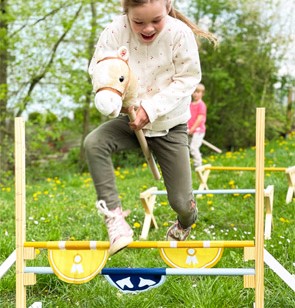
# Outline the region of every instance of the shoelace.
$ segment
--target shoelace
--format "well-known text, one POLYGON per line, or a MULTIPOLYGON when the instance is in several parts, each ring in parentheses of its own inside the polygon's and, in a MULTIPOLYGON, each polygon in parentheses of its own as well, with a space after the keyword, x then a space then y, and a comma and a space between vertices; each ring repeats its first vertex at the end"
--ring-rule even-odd
POLYGON ((123 234, 125 230, 124 229, 124 214, 123 212, 119 213, 114 213, 107 208, 106 203, 104 200, 101 200, 97 201, 96 206, 99 211, 106 216, 106 222, 108 229, 110 240, 114 240, 118 235, 119 234, 123 234))
POLYGON ((96 207, 99 211, 99 212, 108 217, 113 217, 117 216, 117 215, 113 213, 107 208, 106 203, 104 200, 100 200, 96 202, 96 207))
MULTIPOLYGON (((113 211, 111 211, 107 208, 106 203, 104 200, 100 200, 96 202, 96 207, 99 211, 102 214, 108 217, 113 217, 117 215, 111 212, 113 211)), ((128 216, 129 215, 131 211, 128 209, 129 210, 122 211, 122 215, 124 218, 128 216)))

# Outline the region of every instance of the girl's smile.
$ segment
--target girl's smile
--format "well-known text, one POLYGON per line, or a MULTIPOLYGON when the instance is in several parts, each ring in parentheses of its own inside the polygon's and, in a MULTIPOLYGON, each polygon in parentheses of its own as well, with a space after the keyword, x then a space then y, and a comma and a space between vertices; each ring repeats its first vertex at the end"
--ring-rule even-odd
POLYGON ((165 25, 167 13, 165 1, 155 1, 151 3, 150 2, 143 5, 132 8, 130 8, 128 12, 128 16, 132 31, 136 34, 141 42, 145 43, 149 43, 155 40, 155 39, 164 27, 165 25))

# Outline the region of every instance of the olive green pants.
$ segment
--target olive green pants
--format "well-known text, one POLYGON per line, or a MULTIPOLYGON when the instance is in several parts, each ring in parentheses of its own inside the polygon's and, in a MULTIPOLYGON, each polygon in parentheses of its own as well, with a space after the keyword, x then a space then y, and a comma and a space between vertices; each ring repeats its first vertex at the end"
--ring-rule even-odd
MULTIPOLYGON (((170 129, 167 135, 159 137, 147 137, 147 142, 157 161, 161 169, 167 193, 168 200, 170 205, 177 214, 177 217, 182 227, 186 228, 192 225, 195 221, 197 217, 197 209, 192 190, 192 180, 187 131, 187 126, 183 124, 170 129)), ((109 209, 113 209, 121 205, 115 181, 115 175, 111 156, 114 152, 141 147, 133 130, 131 130, 128 124, 129 120, 127 116, 120 116, 106 122, 91 132, 86 138, 84 144, 87 161, 96 191, 98 200, 104 199, 109 209)))

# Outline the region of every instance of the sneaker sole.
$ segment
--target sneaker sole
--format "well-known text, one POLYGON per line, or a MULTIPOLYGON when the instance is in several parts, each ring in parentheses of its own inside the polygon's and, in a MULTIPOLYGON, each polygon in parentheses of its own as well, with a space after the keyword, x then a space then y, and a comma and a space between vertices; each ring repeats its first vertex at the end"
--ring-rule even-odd
POLYGON ((111 245, 108 252, 109 254, 109 256, 111 256, 117 253, 123 249, 129 244, 134 241, 132 237, 122 237, 117 240, 116 241, 115 243, 111 245))

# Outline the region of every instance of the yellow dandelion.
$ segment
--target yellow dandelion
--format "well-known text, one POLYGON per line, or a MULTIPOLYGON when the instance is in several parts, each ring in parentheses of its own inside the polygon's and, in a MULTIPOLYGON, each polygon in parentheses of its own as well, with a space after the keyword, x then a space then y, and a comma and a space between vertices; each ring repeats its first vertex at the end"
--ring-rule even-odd
POLYGON ((168 222, 164 222, 163 225, 165 227, 167 227, 169 225, 168 222))
POLYGON ((40 252, 40 249, 35 249, 35 254, 36 256, 40 254, 41 250, 40 252))
POLYGON ((207 194, 206 196, 209 198, 213 198, 214 195, 212 194, 207 194))
POLYGON ((245 199, 249 198, 253 195, 249 194, 246 194, 242 197, 245 199))
POLYGON ((237 193, 236 193, 232 195, 236 197, 241 195, 237 193))
POLYGON ((230 186, 234 186, 235 184, 234 180, 230 180, 229 183, 230 186))
POLYGON ((143 163, 142 166, 142 168, 147 168, 147 163, 143 163))
POLYGON ((160 202, 160 206, 161 205, 165 206, 169 204, 168 203, 167 201, 164 201, 160 202))
POLYGON ((196 223, 195 223, 190 227, 193 229, 197 228, 196 227, 196 223))
POLYGON ((47 190, 43 192, 44 195, 48 195, 49 193, 47 190))
POLYGON ((133 225, 134 228, 140 228, 141 226, 141 224, 137 222, 136 221, 133 225))
POLYGON ((213 203, 210 199, 208 202, 207 200, 207 205, 209 205, 209 206, 213 204, 213 203))
POLYGON ((290 221, 289 220, 282 217, 279 219, 279 220, 284 223, 290 223, 290 221))

